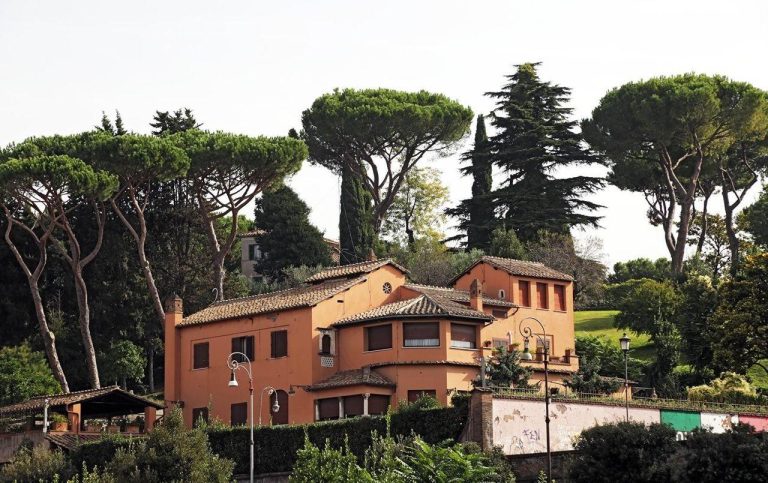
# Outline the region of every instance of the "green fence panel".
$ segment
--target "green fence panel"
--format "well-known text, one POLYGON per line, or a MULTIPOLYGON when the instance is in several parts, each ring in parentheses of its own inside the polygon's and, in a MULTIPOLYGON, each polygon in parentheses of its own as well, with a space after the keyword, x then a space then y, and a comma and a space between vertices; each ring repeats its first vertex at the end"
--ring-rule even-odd
POLYGON ((699 412, 666 410, 662 409, 661 412, 661 423, 666 424, 670 426, 677 431, 684 432, 688 432, 701 427, 701 416, 699 412))

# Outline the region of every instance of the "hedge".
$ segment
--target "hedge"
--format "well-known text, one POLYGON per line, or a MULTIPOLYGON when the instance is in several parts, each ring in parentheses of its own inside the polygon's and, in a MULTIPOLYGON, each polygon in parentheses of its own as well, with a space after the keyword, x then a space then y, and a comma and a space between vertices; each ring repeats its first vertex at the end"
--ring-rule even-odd
MULTIPOLYGON (((350 450, 361 459, 371 443, 371 434, 373 430, 383 435, 386 431, 386 422, 383 416, 373 416, 317 423, 304 425, 265 427, 256 429, 254 434, 255 472, 259 474, 290 471, 293 466, 297 451, 303 446, 305 431, 313 443, 320 446, 324 445, 326 439, 335 447, 342 447, 347 437, 350 450)), ((466 409, 449 407, 433 409, 405 411, 391 414, 391 431, 393 435, 408 435, 412 432, 421 436, 426 442, 434 444, 447 440, 457 440, 466 422, 466 409)), ((210 429, 208 435, 213 451, 221 456, 235 461, 235 474, 247 473, 249 469, 249 428, 245 427, 210 429)))
MULTIPOLYGON (((258 474, 290 471, 294 463, 297 451, 303 446, 305 431, 313 443, 323 446, 326 439, 335 447, 343 446, 346 437, 353 453, 362 459, 365 451, 370 445, 372 430, 382 434, 386 433, 386 421, 384 416, 362 417, 302 425, 292 425, 256 428, 254 434, 255 470, 258 474)), ((408 435, 413 432, 421 436, 426 442, 434 444, 447 440, 457 440, 467 419, 466 407, 448 407, 444 408, 402 411, 391 414, 391 428, 392 435, 408 435)), ((218 455, 235 461, 235 473, 243 474, 249 471, 249 427, 209 427, 207 431, 212 450, 218 455)), ((84 462, 89 469, 96 465, 102 466, 112 458, 118 448, 130 446, 131 438, 112 436, 99 441, 84 443, 71 452, 70 457, 76 468, 81 468, 84 462)))

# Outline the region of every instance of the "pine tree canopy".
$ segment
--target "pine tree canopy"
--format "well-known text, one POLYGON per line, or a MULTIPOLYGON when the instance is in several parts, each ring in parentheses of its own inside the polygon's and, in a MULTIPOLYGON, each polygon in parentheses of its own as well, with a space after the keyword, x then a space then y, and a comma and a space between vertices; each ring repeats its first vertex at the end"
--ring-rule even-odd
POLYGON ((507 77, 508 83, 499 91, 486 93, 497 102, 490 118, 497 134, 490 138, 490 160, 506 175, 501 187, 493 194, 509 226, 514 228, 522 240, 533 240, 539 230, 566 232, 571 226, 595 226, 601 217, 591 214, 601 206, 582 197, 594 192, 605 184, 601 178, 585 176, 561 177, 564 168, 599 162, 600 158, 584 147, 582 135, 575 130, 577 122, 569 119, 572 110, 564 105, 569 99, 571 89, 541 81, 537 73, 537 62, 518 65, 517 72, 507 77))

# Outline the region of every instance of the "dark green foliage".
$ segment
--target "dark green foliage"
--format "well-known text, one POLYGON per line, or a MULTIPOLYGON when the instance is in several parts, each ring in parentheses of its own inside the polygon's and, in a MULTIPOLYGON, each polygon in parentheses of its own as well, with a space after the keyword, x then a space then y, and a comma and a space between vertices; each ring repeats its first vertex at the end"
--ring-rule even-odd
POLYGON ((704 379, 714 375, 712 369, 713 353, 712 344, 715 336, 713 331, 711 318, 718 304, 717 290, 712 284, 708 277, 698 276, 693 276, 680 286, 682 301, 679 307, 676 321, 681 337, 681 348, 687 362, 691 364, 696 372, 704 379))
MULTIPOLYGON (((328 439, 334 448, 342 448, 347 437, 352 451, 361 462, 364 452, 371 444, 371 432, 375 431, 379 434, 386 434, 386 422, 384 417, 365 417, 339 421, 318 423, 307 425, 266 427, 258 428, 255 433, 256 457, 256 472, 261 473, 289 471, 295 460, 295 455, 304 443, 305 431, 313 445, 323 446, 328 439)), ((407 436, 413 433, 420 435, 430 444, 458 438, 466 420, 466 412, 453 408, 440 408, 427 410, 396 413, 391 416, 391 434, 407 436)), ((249 430, 245 428, 208 429, 209 439, 214 452, 224 457, 234 459, 236 463, 235 473, 246 473, 248 469, 248 446, 249 430)))
POLYGON ((768 478, 768 438, 765 433, 751 433, 749 427, 737 426, 734 431, 723 434, 715 434, 699 430, 694 430, 667 460, 659 476, 670 481, 682 483, 732 483, 765 482, 768 478))
POLYGON ((516 259, 527 259, 527 253, 524 245, 520 240, 514 230, 510 229, 508 230, 502 227, 498 227, 491 232, 489 244, 488 254, 494 256, 516 259))
POLYGON ((596 358, 588 358, 580 353, 579 364, 579 370, 568 380, 563 381, 565 385, 577 393, 600 394, 612 394, 623 384, 615 379, 607 379, 601 376, 601 361, 596 358))
POLYGON ((203 125, 197 122, 190 108, 183 108, 170 113, 170 111, 156 111, 153 118, 154 122, 149 125, 154 128, 153 134, 157 136, 167 135, 199 128, 203 125))
POLYGON ((617 262, 613 268, 613 272, 608 278, 608 283, 620 283, 635 279, 640 279, 645 278, 660 281, 668 280, 672 278, 671 264, 668 258, 660 258, 654 261, 646 258, 640 258, 622 262, 617 262))
MULTIPOLYGON (((529 387, 528 381, 532 373, 532 369, 522 365, 519 351, 515 350, 508 351, 507 348, 502 346, 494 350, 492 356, 488 359, 485 370, 486 382, 488 386, 502 387, 525 388, 529 387)), ((482 387, 482 382, 479 377, 472 382, 475 387, 482 387)))
POLYGON ((463 155, 462 160, 469 161, 471 165, 461 168, 462 175, 472 175, 472 197, 461 202, 457 207, 447 210, 446 213, 459 219, 459 229, 466 233, 466 246, 468 250, 477 249, 488 251, 491 245, 491 234, 496 223, 492 193, 492 163, 489 157, 489 145, 484 116, 479 114, 476 125, 473 149, 463 155))
POLYGON ((657 482, 655 475, 658 468, 674 450, 676 445, 675 440, 676 432, 670 427, 659 424, 653 424, 647 427, 643 423, 622 422, 617 424, 595 426, 582 432, 575 445, 576 453, 569 470, 569 481, 576 483, 616 483, 623 482, 632 483, 657 482))
POLYGON ((761 253, 745 259, 741 272, 734 278, 726 281, 719 287, 719 304, 712 318, 714 360, 717 366, 741 373, 762 359, 768 358, 768 253, 761 253))
POLYGON ((6 405, 21 401, 36 396, 54 394, 60 392, 61 388, 54 378, 43 354, 31 351, 27 343, 14 347, 6 347, 0 348, 0 405, 6 405))
POLYGON ((0 472, 0 482, 7 483, 45 482, 54 481, 58 478, 65 481, 75 473, 75 469, 62 451, 57 449, 52 451, 42 446, 38 446, 34 448, 23 447, 15 454, 11 462, 3 466, 0 472))
POLYGON ((676 286, 668 282, 659 282, 648 279, 639 279, 617 284, 609 287, 609 299, 613 301, 615 308, 620 311, 614 322, 616 327, 638 333, 646 333, 652 336, 658 332, 657 323, 661 321, 670 321, 675 320, 675 316, 682 300, 676 286))
MULTIPOLYGON (((602 376, 624 378, 624 355, 617 343, 611 343, 602 337, 588 336, 577 336, 575 344, 576 352, 581 361, 585 360, 594 360, 599 361, 599 369, 596 371, 602 376)), ((640 381, 648 363, 630 356, 627 361, 628 371, 628 376, 629 380, 640 381)))
POLYGON ((108 348, 106 352, 99 352, 99 361, 102 373, 102 378, 108 382, 119 383, 122 387, 127 389, 127 381, 141 382, 144 377, 145 367, 147 362, 144 354, 141 348, 129 340, 116 340, 108 348))
POLYGON ((365 188, 358 171, 347 165, 342 167, 339 228, 340 246, 340 263, 344 265, 367 260, 374 248, 376 237, 373 228, 370 194, 365 188))
POLYGON ((739 226, 751 235, 755 243, 764 249, 768 249, 768 188, 764 187, 757 201, 745 208, 739 217, 739 226))
POLYGON ((283 270, 290 266, 327 266, 331 263, 329 247, 320 231, 309 222, 310 209, 290 187, 284 185, 276 189, 264 193, 261 199, 257 200, 255 210, 255 228, 262 231, 256 238, 259 247, 267 256, 257 262, 256 269, 271 279, 281 279, 284 275, 283 270))
POLYGON ((119 449, 131 451, 133 447, 140 443, 138 438, 131 438, 121 435, 106 435, 98 441, 83 442, 70 452, 69 458, 73 466, 77 468, 85 467, 90 468, 97 466, 102 467, 113 458, 119 449))
POLYGON ((517 71, 507 77, 507 82, 500 91, 487 93, 497 103, 491 117, 496 133, 490 140, 490 161, 504 171, 507 177, 501 188, 495 191, 494 196, 507 226, 513 228, 522 241, 532 240, 540 230, 565 234, 573 226, 595 226, 600 217, 590 214, 601 206, 584 199, 584 195, 594 193, 604 184, 601 178, 578 176, 567 178, 555 178, 553 171, 566 167, 597 162, 598 158, 582 146, 582 136, 574 130, 578 123, 569 119, 572 109, 564 106, 570 98, 570 89, 541 81, 536 71, 538 64, 528 63, 517 66, 517 71))
POLYGON ((374 481, 368 473, 357 464, 357 458, 350 450, 348 444, 339 449, 332 447, 328 439, 322 449, 315 445, 305 436, 304 446, 296 453, 296 461, 292 469, 289 481, 300 483, 331 482, 370 482, 374 481))

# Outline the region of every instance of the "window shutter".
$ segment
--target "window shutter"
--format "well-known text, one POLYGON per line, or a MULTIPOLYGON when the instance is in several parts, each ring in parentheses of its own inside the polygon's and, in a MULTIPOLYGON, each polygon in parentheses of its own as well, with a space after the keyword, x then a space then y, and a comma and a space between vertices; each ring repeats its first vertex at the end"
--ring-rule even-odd
POLYGON ((385 325, 375 326, 366 328, 366 333, 367 337, 366 348, 368 351, 392 348, 392 327, 390 323, 385 325))
POLYGON ((451 333, 452 347, 463 348, 476 348, 477 340, 477 333, 476 326, 463 324, 451 324, 451 333))
POLYGON ((287 331, 283 330, 279 331, 275 331, 271 332, 271 357, 274 358, 284 357, 287 356, 287 331))
POLYGON ((244 402, 242 403, 231 404, 231 426, 243 425, 247 424, 247 403, 244 402))
POLYGON ((548 309, 548 302, 547 283, 537 283, 536 285, 537 289, 538 307, 542 309, 548 309))
POLYGON ((203 343, 198 343, 193 345, 193 369, 209 368, 209 345, 208 341, 203 343))
POLYGON ((518 284, 519 293, 519 297, 518 304, 524 307, 531 307, 530 298, 530 283, 527 281, 519 281, 518 284))

